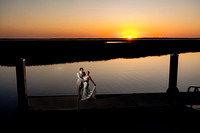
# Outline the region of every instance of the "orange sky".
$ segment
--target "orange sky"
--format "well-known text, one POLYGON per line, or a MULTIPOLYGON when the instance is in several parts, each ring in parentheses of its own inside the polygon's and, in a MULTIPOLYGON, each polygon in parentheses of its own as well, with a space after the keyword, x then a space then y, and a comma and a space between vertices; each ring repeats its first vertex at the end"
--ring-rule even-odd
POLYGON ((118 38, 132 36, 133 38, 142 37, 193 37, 191 38, 200 37, 200 7, 199 9, 200 1, 198 0, 141 0, 89 0, 8 0, 0 0, 0 38, 118 38))

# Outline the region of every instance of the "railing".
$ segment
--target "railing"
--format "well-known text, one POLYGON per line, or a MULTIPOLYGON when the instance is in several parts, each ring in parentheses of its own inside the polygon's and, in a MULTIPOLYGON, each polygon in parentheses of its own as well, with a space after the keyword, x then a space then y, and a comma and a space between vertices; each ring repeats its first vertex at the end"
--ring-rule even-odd
POLYGON ((199 92, 199 90, 200 86, 189 86, 188 90, 186 91, 189 92, 191 88, 194 88, 194 92, 199 92))
POLYGON ((194 103, 198 103, 199 102, 200 104, 200 92, 199 94, 200 91, 199 90, 200 86, 189 86, 187 91, 189 98, 190 104, 191 109, 192 107, 194 104, 194 103), (194 89, 193 93, 194 94, 190 95, 188 94, 192 93, 192 92, 189 91, 193 88, 194 89))

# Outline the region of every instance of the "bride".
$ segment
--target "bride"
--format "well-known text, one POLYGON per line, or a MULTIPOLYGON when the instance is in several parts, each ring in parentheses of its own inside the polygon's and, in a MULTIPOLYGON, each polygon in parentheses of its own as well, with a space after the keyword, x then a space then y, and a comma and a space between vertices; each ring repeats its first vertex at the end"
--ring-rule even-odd
POLYGON ((82 99, 80 100, 86 100, 90 98, 97 99, 95 98, 96 92, 96 86, 95 82, 94 82, 89 74, 90 74, 90 71, 86 71, 86 73, 83 73, 83 90, 82 99), (89 81, 91 81, 94 85, 93 89, 91 91, 89 88, 89 81))

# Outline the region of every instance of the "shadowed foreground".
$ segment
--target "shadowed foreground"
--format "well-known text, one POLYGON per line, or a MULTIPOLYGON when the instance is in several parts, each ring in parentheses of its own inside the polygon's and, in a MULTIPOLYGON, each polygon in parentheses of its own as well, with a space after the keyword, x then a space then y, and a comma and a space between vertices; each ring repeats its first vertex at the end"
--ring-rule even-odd
POLYGON ((140 133, 148 132, 161 133, 172 132, 176 133, 189 132, 195 132, 198 128, 198 123, 195 122, 200 118, 200 114, 199 110, 186 107, 185 105, 188 104, 187 95, 186 93, 180 93, 179 99, 174 103, 169 103, 167 98, 166 93, 149 93, 147 94, 128 94, 98 95, 96 100, 81 101, 77 101, 77 96, 49 96, 41 97, 39 96, 29 97, 29 111, 21 112, 21 115, 16 112, 18 114, 13 124, 18 126, 17 128, 21 129, 21 125, 24 127, 28 127, 29 130, 36 131, 48 131, 85 132, 89 132, 93 133, 98 132, 142 132, 140 133))

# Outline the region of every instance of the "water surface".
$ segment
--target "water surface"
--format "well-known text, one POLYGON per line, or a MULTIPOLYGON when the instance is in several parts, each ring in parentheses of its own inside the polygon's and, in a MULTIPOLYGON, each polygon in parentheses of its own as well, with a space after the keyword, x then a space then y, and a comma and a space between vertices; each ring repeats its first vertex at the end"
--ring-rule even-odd
MULTIPOLYGON (((168 87, 169 69, 170 55, 164 55, 162 56, 155 56, 140 58, 127 59, 121 58, 104 61, 99 61, 68 63, 51 65, 37 66, 31 66, 27 67, 27 79, 28 95, 77 95, 76 78, 76 74, 79 70, 80 67, 82 67, 86 70, 90 70, 92 79, 97 83, 97 94, 111 94, 134 93, 142 93, 161 92, 165 92, 168 87)), ((186 91, 189 85, 200 84, 200 73, 198 69, 200 67, 200 63, 198 62, 200 55, 200 53, 188 53, 184 54, 179 54, 178 81, 177 85, 180 91, 186 91)), ((90 85, 92 88, 92 83, 90 85)))

